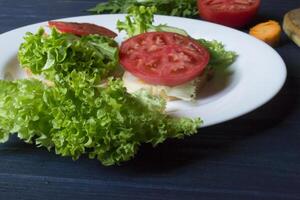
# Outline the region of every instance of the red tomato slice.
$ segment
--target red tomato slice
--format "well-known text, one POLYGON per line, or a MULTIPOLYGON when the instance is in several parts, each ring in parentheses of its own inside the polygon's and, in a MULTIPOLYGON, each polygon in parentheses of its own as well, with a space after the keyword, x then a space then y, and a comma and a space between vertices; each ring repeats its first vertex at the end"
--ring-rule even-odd
POLYGON ((245 25, 256 15, 258 8, 260 4, 260 0, 198 0, 198 8, 200 16, 204 19, 213 22, 221 24, 232 27, 241 27, 245 25))
POLYGON ((93 24, 87 23, 83 23, 67 22, 53 21, 49 21, 48 24, 50 27, 54 27, 56 28, 60 31, 66 33, 70 33, 75 35, 82 36, 93 34, 97 34, 107 36, 113 38, 117 36, 117 34, 110 30, 104 27, 93 24))
POLYGON ((207 50, 196 41, 191 38, 174 33, 166 32, 148 32, 130 38, 122 43, 120 49, 120 62, 126 70, 147 83, 160 85, 173 86, 179 85, 189 81, 201 74, 209 61, 209 54, 207 50))

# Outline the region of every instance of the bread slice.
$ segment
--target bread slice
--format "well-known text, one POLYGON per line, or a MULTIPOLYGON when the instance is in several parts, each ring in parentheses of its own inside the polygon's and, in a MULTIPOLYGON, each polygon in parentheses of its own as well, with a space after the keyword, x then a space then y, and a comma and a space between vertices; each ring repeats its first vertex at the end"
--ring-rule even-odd
POLYGON ((46 79, 43 77, 39 75, 34 75, 30 69, 26 67, 24 69, 26 76, 26 78, 33 78, 41 81, 46 84, 46 85, 51 87, 54 86, 54 82, 51 81, 46 79))
POLYGON ((291 40, 293 40, 300 48, 300 8, 292 10, 285 14, 283 22, 283 29, 284 31, 291 40))

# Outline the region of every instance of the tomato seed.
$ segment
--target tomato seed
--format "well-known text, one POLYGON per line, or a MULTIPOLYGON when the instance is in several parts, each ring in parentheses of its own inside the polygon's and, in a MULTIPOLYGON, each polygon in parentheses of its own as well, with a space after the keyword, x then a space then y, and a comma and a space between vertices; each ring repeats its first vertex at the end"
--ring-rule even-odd
POLYGON ((161 48, 160 47, 154 44, 155 45, 151 45, 147 50, 147 52, 152 52, 157 50, 161 48))
POLYGON ((173 73, 181 71, 185 71, 186 69, 186 67, 182 65, 177 65, 177 66, 172 68, 171 71, 173 73))
POLYGON ((219 5, 223 3, 225 1, 221 0, 207 0, 206 3, 208 5, 219 5))
POLYGON ((154 36, 154 43, 157 45, 162 45, 160 46, 165 45, 166 45, 165 41, 159 36, 154 36))
POLYGON ((171 53, 169 54, 168 55, 168 60, 171 62, 178 62, 179 60, 179 56, 177 54, 171 53))
POLYGON ((254 0, 234 0, 233 3, 247 6, 252 5, 254 2, 254 0))
POLYGON ((179 56, 179 60, 182 60, 184 62, 191 62, 191 60, 192 60, 190 56, 182 52, 181 52, 177 55, 179 56))

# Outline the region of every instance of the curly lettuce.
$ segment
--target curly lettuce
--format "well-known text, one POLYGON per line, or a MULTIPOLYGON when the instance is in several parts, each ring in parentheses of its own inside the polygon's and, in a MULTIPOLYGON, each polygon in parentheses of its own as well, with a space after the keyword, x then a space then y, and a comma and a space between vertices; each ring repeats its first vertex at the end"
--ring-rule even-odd
POLYGON ((22 66, 30 69, 33 74, 42 75, 54 84, 48 85, 38 79, 27 79, 11 81, 0 80, 0 142, 6 142, 11 134, 17 133, 18 137, 28 143, 33 143, 38 147, 46 147, 49 151, 54 149, 58 155, 71 157, 75 160, 86 154, 90 159, 95 158, 105 165, 114 165, 133 158, 142 143, 150 143, 154 146, 163 142, 168 138, 182 138, 187 135, 195 134, 202 122, 200 119, 176 118, 169 116, 164 112, 166 104, 164 100, 154 97, 143 91, 130 95, 126 90, 121 80, 108 76, 118 65, 118 50, 116 42, 109 38, 94 35, 79 37, 73 35, 60 33, 53 29, 48 36, 44 30, 40 29, 37 34, 27 33, 24 43, 20 46, 19 53, 20 62, 22 66))
POLYGON ((46 34, 44 29, 41 28, 36 34, 31 33, 27 33, 24 38, 25 42, 22 43, 19 49, 18 56, 20 63, 23 68, 28 68, 34 75, 43 75, 47 80, 55 82, 57 84, 63 83, 67 80, 72 80, 72 72, 75 71, 92 80, 100 80, 106 77, 111 72, 115 70, 119 62, 118 55, 118 46, 117 42, 110 38, 103 36, 95 35, 91 35, 80 37, 71 34, 59 33, 56 29, 52 29, 50 35, 46 34))
POLYGON ((208 50, 210 54, 210 58, 209 65, 215 68, 216 69, 222 69, 226 68, 232 64, 236 59, 237 58, 237 54, 233 51, 230 51, 226 50, 224 44, 221 43, 221 42, 214 40, 211 41, 203 39, 196 40, 208 50))
POLYGON ((153 6, 157 7, 157 12, 158 14, 175 16, 190 17, 196 17, 198 14, 197 6, 196 4, 196 0, 108 0, 107 2, 103 2, 98 4, 94 7, 88 10, 90 12, 98 14, 105 13, 127 13, 133 5, 134 6, 142 6, 149 7, 153 6))
POLYGON ((127 33, 128 37, 130 37, 143 33, 153 31, 158 31, 175 32, 179 34, 185 35, 187 36, 188 35, 184 30, 174 27, 169 26, 164 24, 155 25, 153 24, 154 20, 154 15, 157 11, 156 7, 152 6, 153 7, 137 6, 133 6, 127 11, 129 12, 126 16, 124 21, 117 20, 117 27, 119 31, 124 31, 127 33))
POLYGON ((147 92, 141 91, 133 95, 127 93, 120 80, 116 80, 110 79, 106 87, 91 87, 87 82, 82 80, 78 83, 86 84, 88 89, 80 92, 81 96, 76 95, 80 88, 73 90, 67 87, 50 87, 35 79, 24 79, 26 80, 8 81, 0 81, 0 142, 4 142, 8 140, 10 133, 17 133, 19 138, 28 143, 34 143, 39 147, 44 147, 49 150, 54 149, 56 153, 62 156, 71 156, 74 160, 85 154, 92 158, 96 158, 105 165, 113 165, 133 158, 142 143, 150 143, 154 146, 164 141, 168 138, 182 138, 186 135, 191 135, 197 132, 197 128, 201 125, 201 119, 173 118, 163 113, 166 103, 161 99, 151 96, 147 92))

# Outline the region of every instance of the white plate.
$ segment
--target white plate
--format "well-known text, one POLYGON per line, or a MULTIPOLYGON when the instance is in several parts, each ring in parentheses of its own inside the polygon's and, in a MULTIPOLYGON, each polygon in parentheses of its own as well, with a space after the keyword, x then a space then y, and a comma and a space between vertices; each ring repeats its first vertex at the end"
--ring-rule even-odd
MULTIPOLYGON (((168 109, 172 115, 191 117, 201 117, 204 121, 204 126, 208 126, 220 123, 240 116, 254 110, 268 101, 280 90, 284 83, 286 78, 286 68, 284 63, 280 56, 272 48, 260 41, 246 34, 236 30, 219 25, 198 20, 175 17, 163 16, 155 16, 155 23, 166 23, 169 25, 185 29, 192 36, 196 38, 215 39, 223 42, 228 50, 236 51, 239 55, 237 60, 231 67, 231 75, 215 77, 211 82, 207 83, 200 96, 199 100, 193 103, 178 101, 168 103, 168 109)), ((11 79, 22 78, 23 74, 19 67, 17 59, 17 52, 23 37, 26 32, 36 32, 40 26, 46 26, 46 22, 19 28, 0 35, 0 79, 11 79)), ((116 21, 119 19, 124 20, 124 15, 119 14, 115 15, 98 15, 69 18, 62 20, 69 21, 96 23, 116 31, 116 21)), ((124 38, 125 34, 120 34, 117 39, 120 41, 124 38)))

